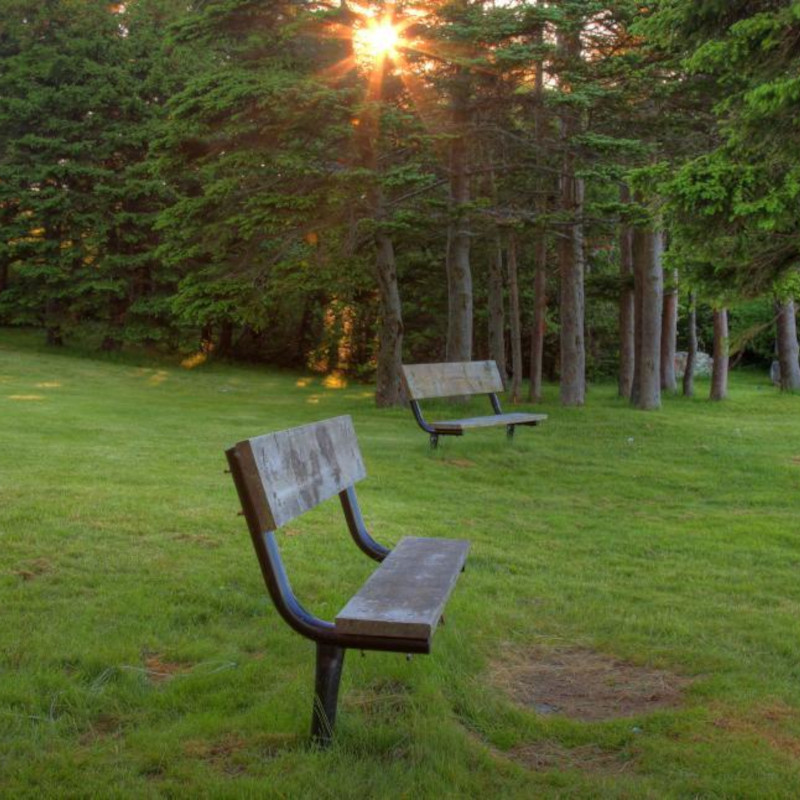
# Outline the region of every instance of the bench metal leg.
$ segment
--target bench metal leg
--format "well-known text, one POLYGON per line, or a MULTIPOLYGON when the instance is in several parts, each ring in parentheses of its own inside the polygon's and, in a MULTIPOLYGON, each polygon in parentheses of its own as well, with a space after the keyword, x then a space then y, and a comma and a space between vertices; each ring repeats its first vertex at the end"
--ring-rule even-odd
POLYGON ((437 433, 433 433, 431 434, 430 435, 430 445, 432 449, 437 449, 438 445, 438 441, 439 437, 437 433))
POLYGON ((507 438, 509 439, 513 439, 515 430, 515 426, 513 425, 507 425, 506 428, 507 434, 507 438))
POLYGON ((345 650, 339 647, 317 641, 316 660, 315 691, 312 721, 312 741, 324 747, 328 746, 331 742, 335 723, 340 681, 343 665, 345 650))

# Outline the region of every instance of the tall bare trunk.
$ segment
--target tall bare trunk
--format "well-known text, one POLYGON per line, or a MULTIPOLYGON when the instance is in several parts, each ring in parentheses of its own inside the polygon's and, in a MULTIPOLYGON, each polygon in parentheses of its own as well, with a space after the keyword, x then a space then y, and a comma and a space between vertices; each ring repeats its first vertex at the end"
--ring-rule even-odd
MULTIPOLYGON (((630 400, 634 376, 635 349, 634 322, 634 289, 633 266, 633 230, 629 225, 623 224, 620 229, 619 241, 620 257, 619 271, 620 275, 619 322, 619 347, 620 353, 618 383, 618 395, 630 400)), ((623 185, 620 192, 620 198, 623 203, 630 203, 630 192, 627 186, 623 185)))
POLYGON ((794 300, 776 301, 777 352, 780 369, 780 387, 782 391, 800 391, 800 365, 798 361, 799 353, 794 300))
POLYGON ((359 128, 358 147, 362 165, 372 172, 372 178, 367 189, 369 211, 375 223, 375 256, 374 267, 380 305, 375 402, 378 407, 389 407, 402 404, 405 400, 401 377, 403 331, 402 312, 393 241, 389 233, 385 231, 386 204, 379 178, 377 143, 380 130, 380 111, 366 113, 359 128))
MULTIPOLYGON (((536 63, 534 121, 536 141, 536 164, 538 173, 536 182, 537 196, 535 206, 539 222, 534 247, 534 304, 531 337, 529 400, 540 403, 542 396, 542 366, 544 350, 544 339, 546 331, 547 287, 547 240, 546 231, 541 220, 547 213, 546 177, 540 172, 546 157, 547 122, 544 101, 544 62, 540 60, 536 63)), ((544 40, 544 30, 541 26, 536 32, 534 39, 536 46, 541 47, 544 40)))
POLYGON ((384 232, 378 232, 375 237, 377 250, 376 262, 376 275, 379 291, 381 313, 379 324, 379 342, 376 375, 376 404, 380 407, 388 407, 402 404, 405 399, 400 376, 402 361, 403 327, 401 302, 397 277, 394 249, 391 237, 384 232))
POLYGON ((714 343, 713 348, 713 363, 711 384, 710 399, 717 401, 725 399, 727 395, 729 360, 729 345, 728 316, 727 307, 713 310, 714 343))
POLYGON ((499 231, 496 236, 496 244, 495 251, 490 256, 490 260, 488 280, 488 329, 489 351, 490 358, 496 362, 505 385, 507 381, 507 373, 505 349, 505 320, 503 292, 504 288, 503 275, 503 257, 502 246, 499 231))
POLYGON ((531 335, 530 380, 529 399, 535 402, 540 402, 542 398, 542 369, 546 323, 547 298, 546 293, 547 241, 543 229, 537 235, 534 247, 535 270, 534 281, 534 311, 531 335))
POLYGON ((690 292, 689 297, 688 326, 688 343, 686 363, 683 378, 683 395, 691 398, 694 394, 694 375, 698 348, 696 318, 696 298, 694 292, 690 292))
POLYGON ((677 383, 675 367, 678 315, 678 271, 674 270, 668 287, 664 291, 662 318, 661 347, 661 391, 673 392, 677 391, 677 383))
POLYGON ((473 296, 470 260, 470 225, 468 205, 470 201, 469 157, 467 137, 470 114, 470 78, 466 68, 460 68, 453 85, 451 102, 453 129, 453 136, 450 147, 450 207, 451 221, 448 233, 447 271, 448 289, 448 327, 446 348, 448 361, 470 361, 472 356, 473 296))
POLYGON ((508 244, 508 259, 507 263, 508 271, 510 327, 512 358, 512 375, 510 393, 510 399, 512 403, 518 403, 520 399, 520 391, 522 379, 522 352, 520 306, 518 280, 517 241, 515 233, 510 230, 508 244))
MULTIPOLYGON (((584 326, 585 308, 582 218, 584 189, 582 180, 575 176, 574 136, 579 132, 578 110, 568 105, 561 113, 561 130, 563 151, 561 173, 561 210, 568 221, 559 240, 560 314, 561 329, 560 346, 561 367, 560 386, 560 398, 563 406, 581 406, 585 400, 585 349, 584 326)), ((559 51, 568 62, 579 60, 581 52, 580 30, 572 29, 559 33, 559 51)))
POLYGON ((565 171, 562 193, 562 206, 573 218, 559 242, 560 306, 561 335, 560 340, 561 367, 560 386, 560 402, 566 406, 581 406, 585 400, 585 354, 584 321, 585 311, 582 227, 578 217, 582 213, 583 182, 574 176, 574 170, 565 171))
POLYGON ((649 228, 635 227, 633 237, 633 250, 635 293, 635 327, 636 335, 634 380, 631 397, 632 404, 643 411, 661 408, 660 367, 663 276, 661 259, 663 246, 661 234, 649 228))

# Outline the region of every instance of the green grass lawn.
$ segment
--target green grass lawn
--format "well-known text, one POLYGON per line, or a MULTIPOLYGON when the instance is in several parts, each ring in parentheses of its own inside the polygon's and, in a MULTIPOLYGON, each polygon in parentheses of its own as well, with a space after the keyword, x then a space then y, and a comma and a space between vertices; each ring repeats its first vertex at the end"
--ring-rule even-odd
MULTIPOLYGON (((499 428, 443 440, 435 453, 407 410, 375 410, 369 386, 326 387, 318 376, 214 365, 187 368, 135 359, 93 360, 73 352, 44 351, 29 334, 6 331, 0 333, 0 797, 521 797, 799 797, 800 793, 800 542, 796 509, 800 479, 800 397, 780 395, 763 376, 733 375, 730 401, 711 405, 700 382, 698 399, 667 398, 660 413, 632 412, 609 385, 592 387, 585 409, 561 409, 553 386, 541 408, 551 419, 537 429, 520 429, 511 445, 499 428), (405 534, 469 538, 473 548, 429 657, 347 652, 335 742, 326 752, 308 745, 314 646, 285 626, 268 600, 222 452, 237 439, 341 414, 352 415, 369 474, 357 491, 374 538, 390 546, 405 534), (632 717, 587 722, 517 704, 512 686, 497 679, 508 665, 533 660, 554 649, 575 649, 675 675, 685 685, 681 704, 632 717), (556 758, 519 756, 555 752, 556 758)), ((295 591, 313 613, 331 619, 374 568, 350 540, 336 500, 293 522, 278 535, 295 591)))

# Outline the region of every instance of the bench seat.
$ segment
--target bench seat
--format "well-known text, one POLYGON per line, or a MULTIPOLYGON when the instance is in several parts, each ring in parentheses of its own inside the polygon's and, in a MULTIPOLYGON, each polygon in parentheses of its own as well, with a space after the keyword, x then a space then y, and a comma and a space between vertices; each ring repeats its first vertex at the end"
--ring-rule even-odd
POLYGON ((337 632, 346 635, 374 636, 415 640, 429 643, 439 621, 448 598, 465 563, 469 547, 468 541, 436 538, 404 537, 335 618, 337 632))
POLYGON ((446 431, 461 430, 473 428, 489 427, 505 425, 534 425, 547 419, 547 415, 541 414, 517 413, 505 413, 499 414, 454 420, 435 421, 430 423, 432 427, 438 431, 446 431))

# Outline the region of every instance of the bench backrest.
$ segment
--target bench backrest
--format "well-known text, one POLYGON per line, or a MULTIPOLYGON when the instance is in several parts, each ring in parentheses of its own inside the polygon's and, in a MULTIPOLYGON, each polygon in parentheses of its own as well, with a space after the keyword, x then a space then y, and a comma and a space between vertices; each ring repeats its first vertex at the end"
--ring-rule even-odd
POLYGON ((503 383, 495 361, 481 361, 479 362, 461 362, 403 365, 402 371, 408 396, 413 401, 427 398, 496 393, 503 391, 503 383))
POLYGON ((367 476, 350 416, 341 416, 320 422, 257 437, 240 442, 227 452, 238 461, 243 487, 252 502, 243 505, 253 534, 274 530, 327 499, 345 490, 367 476))

